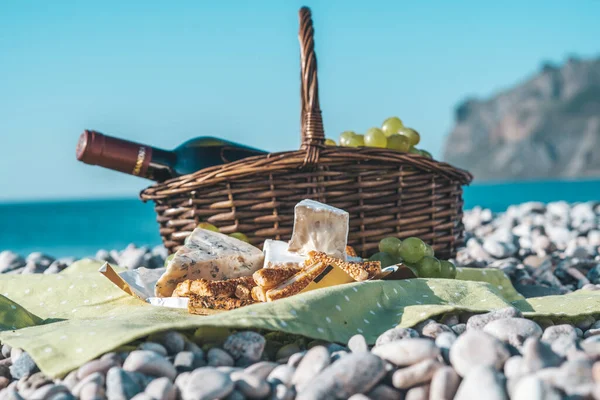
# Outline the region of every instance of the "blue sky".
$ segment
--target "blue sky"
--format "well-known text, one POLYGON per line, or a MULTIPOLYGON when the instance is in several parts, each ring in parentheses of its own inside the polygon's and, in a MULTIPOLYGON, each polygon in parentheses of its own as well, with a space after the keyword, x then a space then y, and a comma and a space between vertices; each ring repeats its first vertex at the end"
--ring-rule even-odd
POLYGON ((3 0, 0 4, 0 200, 134 196, 150 182, 77 162, 73 153, 79 133, 87 128, 169 149, 194 136, 213 135, 272 151, 298 148, 299 105, 297 11, 302 4, 312 7, 315 24, 321 100, 327 136, 335 137, 346 128, 361 132, 395 114, 422 133, 424 147, 439 157, 443 141, 453 124, 453 108, 467 96, 485 97, 519 82, 536 71, 544 60, 561 63, 571 54, 587 57, 600 55, 599 0, 559 1, 362 1, 312 0, 248 1, 51 1, 3 0))

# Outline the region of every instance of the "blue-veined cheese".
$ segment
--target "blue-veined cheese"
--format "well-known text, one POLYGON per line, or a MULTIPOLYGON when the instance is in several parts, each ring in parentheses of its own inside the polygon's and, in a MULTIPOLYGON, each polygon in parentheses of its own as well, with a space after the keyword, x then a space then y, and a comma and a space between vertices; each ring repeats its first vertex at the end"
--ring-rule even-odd
POLYGON ((168 264, 165 272, 158 281, 155 288, 155 294, 159 297, 170 297, 178 284, 187 279, 223 280, 251 275, 263 265, 264 256, 261 250, 247 243, 220 233, 198 228, 191 233, 183 247, 178 250, 168 264))
POLYGON ((264 256, 264 268, 289 267, 303 267, 304 261, 308 258, 300 254, 288 251, 288 243, 284 241, 274 240, 269 239, 264 242, 263 248, 264 256))
POLYGON ((307 199, 298 203, 295 207, 295 216, 292 237, 289 243, 288 251, 306 255, 311 251, 319 251, 331 256, 340 258, 344 258, 348 235, 349 225, 349 215, 346 211, 312 200, 307 199))

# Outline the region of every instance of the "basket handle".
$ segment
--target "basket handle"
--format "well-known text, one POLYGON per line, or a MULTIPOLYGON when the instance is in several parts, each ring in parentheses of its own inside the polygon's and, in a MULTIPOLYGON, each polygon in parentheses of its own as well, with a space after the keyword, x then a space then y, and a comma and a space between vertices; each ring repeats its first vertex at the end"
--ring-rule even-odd
POLYGON ((324 147, 324 143, 325 139, 322 115, 319 102, 317 73, 317 62, 314 47, 314 31, 310 8, 306 7, 302 7, 299 12, 299 32, 301 71, 301 149, 306 151, 304 165, 313 165, 318 161, 320 149, 324 147))

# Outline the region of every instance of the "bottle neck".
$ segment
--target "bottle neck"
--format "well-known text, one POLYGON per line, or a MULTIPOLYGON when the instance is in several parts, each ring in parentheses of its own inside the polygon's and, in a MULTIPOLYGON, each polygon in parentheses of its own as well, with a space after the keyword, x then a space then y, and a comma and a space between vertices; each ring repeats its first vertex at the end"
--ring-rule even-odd
POLYGON ((136 176, 158 181, 163 181, 175 176, 172 166, 174 165, 176 157, 173 152, 105 135, 99 132, 86 130, 80 137, 77 147, 77 159, 85 163, 100 166, 136 176))

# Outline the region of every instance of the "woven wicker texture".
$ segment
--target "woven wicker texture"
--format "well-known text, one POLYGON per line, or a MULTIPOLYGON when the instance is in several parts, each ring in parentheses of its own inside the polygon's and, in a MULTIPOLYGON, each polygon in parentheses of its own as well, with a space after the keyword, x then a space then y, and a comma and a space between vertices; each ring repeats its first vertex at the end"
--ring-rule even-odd
POLYGON ((291 237, 295 204, 304 199, 309 198, 344 209, 350 213, 349 242, 362 257, 375 252, 380 239, 389 236, 406 237, 417 236, 433 246, 437 256, 446 258, 454 256, 456 249, 462 242, 462 185, 470 183, 472 177, 467 171, 418 155, 377 148, 356 148, 324 146, 324 132, 318 94, 317 63, 314 47, 314 33, 310 10, 304 7, 300 11, 301 86, 301 150, 252 157, 228 164, 208 168, 149 187, 141 193, 142 200, 154 200, 163 243, 171 252, 176 251, 199 222, 209 222, 215 225, 224 233, 244 232, 253 244, 260 246, 265 239, 273 238, 287 240, 291 237))

